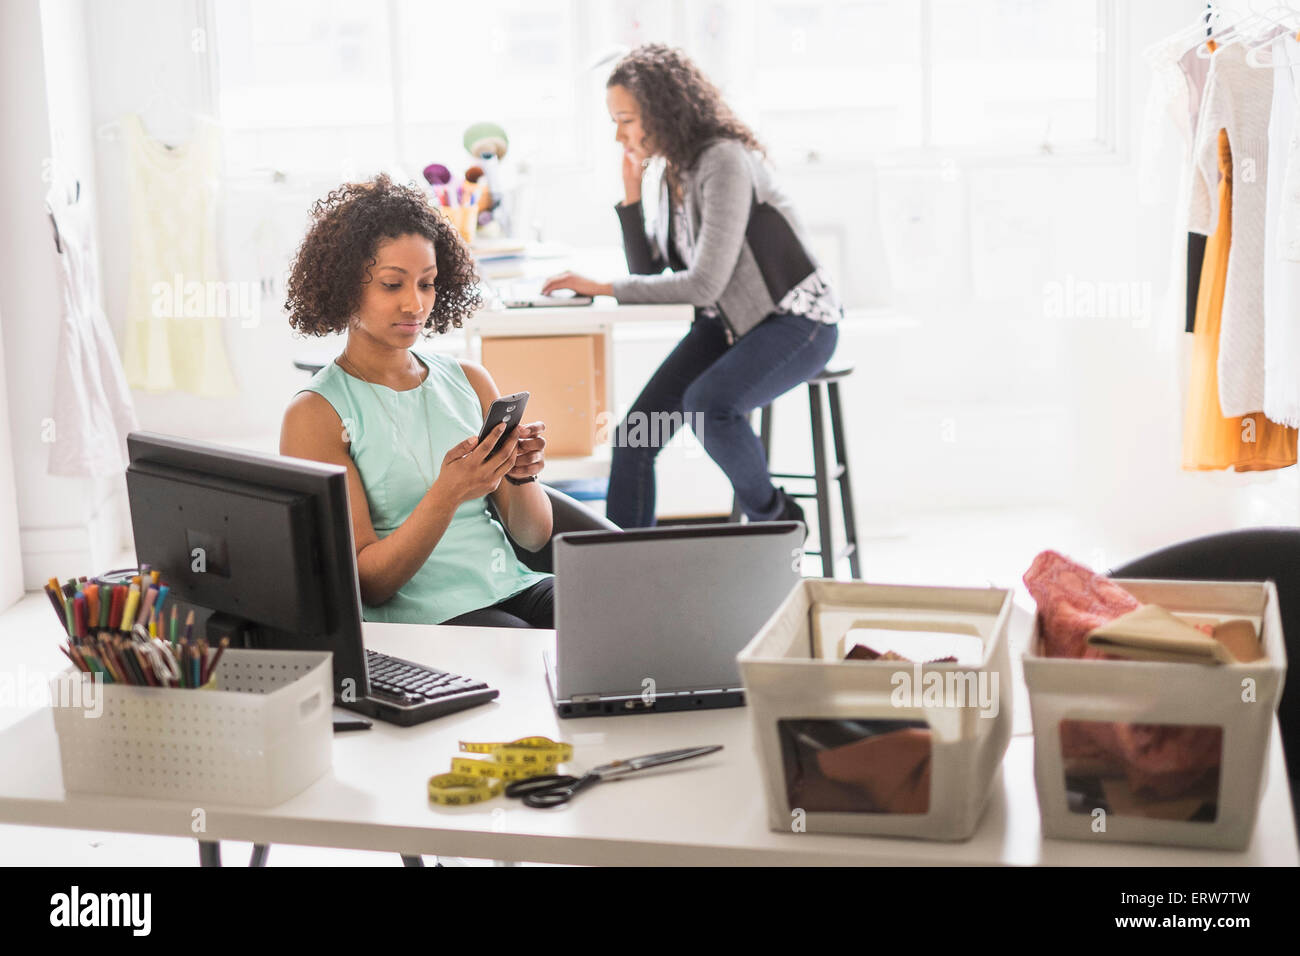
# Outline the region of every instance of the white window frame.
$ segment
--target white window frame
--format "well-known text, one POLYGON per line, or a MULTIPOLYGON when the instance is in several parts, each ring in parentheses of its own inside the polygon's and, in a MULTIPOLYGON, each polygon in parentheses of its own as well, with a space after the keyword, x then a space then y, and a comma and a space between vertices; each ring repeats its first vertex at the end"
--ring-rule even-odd
MULTIPOLYGON (((1048 153, 973 145, 936 146, 931 142, 933 122, 932 0, 917 0, 921 7, 922 143, 917 147, 889 148, 852 157, 827 159, 813 152, 803 160, 783 163, 786 168, 830 171, 859 169, 864 162, 886 169, 930 168, 948 161, 966 168, 1054 165, 1087 165, 1113 163, 1123 160, 1122 126, 1117 93, 1126 38, 1121 27, 1117 0, 1095 0, 1099 33, 1106 40, 1097 49, 1096 141, 1070 144, 1048 153)), ((401 87, 400 14, 398 0, 384 0, 388 13, 391 84, 394 120, 390 128, 393 154, 399 162, 414 162, 405 152, 405 112, 401 87)), ((582 100, 587 76, 580 64, 589 62, 596 53, 583 16, 575 19, 575 48, 579 54, 574 79, 578 102, 582 100)), ((597 118, 580 109, 573 133, 578 145, 574 153, 581 155, 597 134, 597 118)), ((217 59, 220 55, 218 40, 216 55, 205 58, 207 69, 202 88, 210 111, 216 108, 219 79, 217 59)), ((670 0, 670 43, 681 43, 687 20, 686 0, 670 0)), ((194 0, 199 24, 205 24, 210 37, 216 37, 214 0, 194 0)), ((552 171, 588 172, 591 162, 540 162, 537 167, 552 171)), ((261 170, 236 170, 260 178, 261 170)))

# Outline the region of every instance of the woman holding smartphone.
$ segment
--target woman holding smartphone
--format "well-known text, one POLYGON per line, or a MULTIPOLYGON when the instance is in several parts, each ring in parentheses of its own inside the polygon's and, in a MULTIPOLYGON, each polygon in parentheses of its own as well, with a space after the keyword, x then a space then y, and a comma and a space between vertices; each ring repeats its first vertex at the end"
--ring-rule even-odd
POLYGON ((292 400, 284 416, 279 449, 282 454, 346 467, 363 616, 368 621, 552 628, 552 576, 531 571, 518 560, 505 532, 529 551, 543 548, 553 531, 550 500, 535 479, 544 466, 543 422, 520 426, 496 449, 508 426, 499 424, 480 442, 477 435, 499 390, 482 366, 414 348, 420 339, 459 326, 479 305, 472 257, 457 233, 415 187, 397 185, 382 174, 370 182, 345 184, 314 205, 312 222, 291 267, 286 305, 292 327, 307 336, 346 332, 346 344, 339 358, 319 371, 292 400), (490 516, 484 499, 490 495, 506 527, 490 516))
POLYGON ((753 132, 731 113, 714 86, 682 52, 653 43, 632 51, 616 65, 607 82, 607 103, 623 153, 624 200, 617 208, 630 276, 605 283, 568 272, 547 280, 542 292, 569 289, 580 295, 612 295, 621 303, 688 303, 696 307, 692 328, 653 375, 615 433, 607 506, 608 518, 625 528, 653 526, 655 519, 655 461, 659 447, 628 439, 629 433, 669 434, 684 421, 692 422, 705 449, 730 479, 740 506, 751 520, 804 519, 801 507, 771 482, 762 445, 749 423, 750 413, 822 371, 835 349, 842 308, 826 276, 812 256, 791 203, 778 188, 753 132), (662 158, 664 171, 654 235, 647 235, 641 190, 643 171, 652 157, 662 158), (645 428, 652 421, 667 422, 670 427, 645 428))

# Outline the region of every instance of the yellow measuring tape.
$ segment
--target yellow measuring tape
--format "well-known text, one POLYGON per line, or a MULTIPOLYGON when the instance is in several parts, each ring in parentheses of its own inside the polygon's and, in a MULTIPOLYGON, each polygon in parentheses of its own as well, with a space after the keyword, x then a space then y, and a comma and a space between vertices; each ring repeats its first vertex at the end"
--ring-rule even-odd
POLYGON ((435 803, 447 806, 467 805, 491 799, 501 794, 507 782, 552 773, 559 764, 573 759, 572 744, 552 740, 543 736, 529 736, 510 742, 459 742, 461 752, 488 755, 489 759, 452 757, 450 772, 435 775, 428 780, 429 799, 435 803))

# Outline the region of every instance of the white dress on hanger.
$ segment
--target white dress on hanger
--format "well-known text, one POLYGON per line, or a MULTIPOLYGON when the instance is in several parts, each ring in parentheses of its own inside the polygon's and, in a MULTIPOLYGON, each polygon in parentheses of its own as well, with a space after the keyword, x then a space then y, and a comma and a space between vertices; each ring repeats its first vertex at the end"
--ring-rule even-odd
MULTIPOLYGON (((1266 207, 1264 270, 1265 351, 1266 355, 1264 414, 1271 420, 1293 427, 1300 426, 1300 116, 1300 65, 1272 68, 1274 83, 1269 128, 1269 170, 1266 207)), ((1280 35, 1272 41, 1272 63, 1300 63, 1300 43, 1292 33, 1280 35)))
POLYGON ((86 204, 77 197, 71 201, 58 186, 51 189, 46 200, 58 234, 60 275, 64 303, 54 373, 53 438, 48 465, 48 473, 61 476, 103 478, 124 473, 127 465, 126 435, 139 427, 115 341, 101 305, 95 242, 86 204))

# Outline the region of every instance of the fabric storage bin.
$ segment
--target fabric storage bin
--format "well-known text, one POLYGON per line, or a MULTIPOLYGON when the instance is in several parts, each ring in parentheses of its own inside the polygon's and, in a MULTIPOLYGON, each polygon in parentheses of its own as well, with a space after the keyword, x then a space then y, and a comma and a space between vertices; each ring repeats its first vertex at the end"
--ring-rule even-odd
POLYGON ((1243 850, 1252 836, 1266 768, 1272 728, 1285 676, 1286 658, 1276 587, 1271 583, 1114 580, 1140 602, 1213 622, 1242 618, 1254 624, 1266 657, 1254 662, 1219 665, 1048 657, 1043 655, 1040 616, 1036 615, 1032 640, 1023 658, 1035 738, 1035 776, 1044 836, 1079 840, 1152 843, 1243 850))
POLYGON ((1012 731, 1012 692, 1007 633, 1013 598, 1008 590, 888 585, 805 578, 737 657, 764 776, 770 828, 784 832, 831 832, 963 840, 975 832, 1012 731), (965 643, 956 663, 907 663, 895 660, 842 660, 858 639, 864 633, 872 645, 898 643, 925 651, 927 642, 941 647, 947 639, 965 643))
POLYGON ((59 682, 89 677, 71 668, 55 679, 53 716, 59 743, 65 790, 69 791, 257 806, 274 806, 302 791, 326 772, 332 764, 332 655, 328 652, 227 649, 214 672, 214 689, 155 688, 112 684, 101 684, 102 712, 94 717, 95 702, 84 694, 60 694, 59 682))

